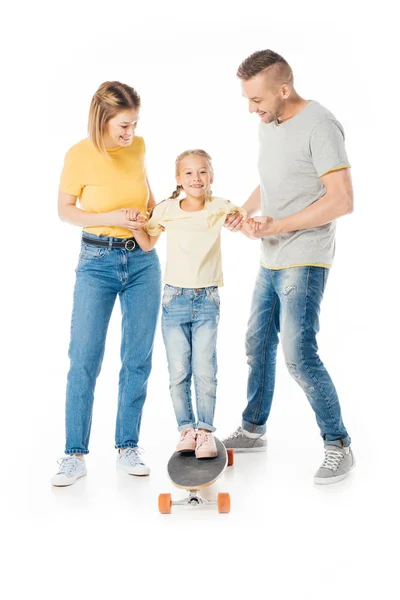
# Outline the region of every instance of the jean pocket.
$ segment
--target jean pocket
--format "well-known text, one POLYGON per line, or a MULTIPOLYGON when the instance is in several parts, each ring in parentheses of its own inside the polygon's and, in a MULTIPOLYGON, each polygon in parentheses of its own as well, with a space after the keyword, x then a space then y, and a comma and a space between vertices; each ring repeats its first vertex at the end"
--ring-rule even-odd
POLYGON ((207 296, 212 303, 219 309, 220 307, 220 298, 219 291, 217 286, 213 286, 206 289, 206 292, 207 296))
POLYGON ((107 255, 110 251, 110 249, 105 247, 99 247, 92 245, 83 244, 81 250, 80 259, 87 260, 93 260, 100 259, 107 255))
POLYGON ((177 296, 177 292, 175 288, 171 286, 165 286, 163 293, 162 300, 162 306, 165 307, 169 306, 177 296))

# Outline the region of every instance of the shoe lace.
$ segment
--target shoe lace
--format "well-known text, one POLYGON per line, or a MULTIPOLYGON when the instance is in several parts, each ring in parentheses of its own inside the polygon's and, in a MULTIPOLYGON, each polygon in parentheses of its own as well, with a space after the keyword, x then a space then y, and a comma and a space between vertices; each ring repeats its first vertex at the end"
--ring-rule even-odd
POLYGON ((186 437, 190 435, 192 436, 193 434, 193 430, 191 429, 184 429, 186 430, 182 430, 181 435, 181 440, 185 439, 186 437))
POLYGON ((77 459, 73 456, 68 456, 57 460, 57 462, 60 466, 57 474, 64 474, 69 476, 75 470, 77 465, 76 462, 77 459))
POLYGON ((239 437, 243 437, 244 433, 243 435, 242 428, 240 427, 238 427, 237 430, 236 430, 225 439, 235 439, 239 437))
POLYGON ((135 466, 137 464, 145 465, 140 456, 143 452, 142 448, 137 447, 133 447, 135 448, 129 448, 125 451, 123 455, 126 460, 128 461, 131 466, 135 466))
POLYGON ((344 456, 342 452, 338 450, 334 450, 331 448, 325 448, 325 458, 320 468, 326 468, 331 470, 336 471, 340 464, 344 456))
POLYGON ((202 444, 206 443, 210 440, 211 432, 209 432, 204 430, 200 430, 197 434, 198 446, 202 445, 202 444))

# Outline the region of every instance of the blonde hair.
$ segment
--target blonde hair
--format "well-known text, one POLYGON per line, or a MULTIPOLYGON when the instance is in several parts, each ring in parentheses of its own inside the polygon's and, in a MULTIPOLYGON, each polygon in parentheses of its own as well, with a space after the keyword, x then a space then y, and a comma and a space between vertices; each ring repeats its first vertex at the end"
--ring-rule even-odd
MULTIPOLYGON (((179 170, 181 161, 185 158, 189 156, 194 155, 202 157, 206 159, 211 174, 213 177, 214 173, 212 162, 212 158, 208 153, 201 149, 194 149, 185 151, 179 155, 176 159, 175 164, 175 176, 179 176, 179 170)), ((172 199, 177 199, 180 195, 183 189, 181 185, 177 185, 176 188, 169 198, 172 199)), ((209 188, 206 193, 206 199, 210 198, 212 194, 211 188, 209 188)))
POLYGON ((141 102, 139 94, 131 87, 117 81, 103 82, 97 90, 92 99, 89 112, 88 127, 88 135, 90 140, 98 151, 106 154, 106 150, 104 142, 104 135, 108 121, 116 116, 121 110, 128 109, 139 109, 141 102))

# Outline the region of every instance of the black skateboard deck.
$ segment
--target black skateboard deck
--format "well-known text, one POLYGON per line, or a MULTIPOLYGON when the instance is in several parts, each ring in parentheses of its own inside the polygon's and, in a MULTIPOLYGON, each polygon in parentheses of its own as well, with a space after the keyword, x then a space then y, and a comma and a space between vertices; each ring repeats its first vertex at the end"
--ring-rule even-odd
POLYGON ((225 447, 219 439, 215 438, 218 453, 217 457, 198 459, 194 453, 181 453, 175 452, 170 459, 167 467, 169 476, 173 484, 178 487, 188 490, 198 489, 212 484, 224 471, 228 464, 228 455, 225 447))

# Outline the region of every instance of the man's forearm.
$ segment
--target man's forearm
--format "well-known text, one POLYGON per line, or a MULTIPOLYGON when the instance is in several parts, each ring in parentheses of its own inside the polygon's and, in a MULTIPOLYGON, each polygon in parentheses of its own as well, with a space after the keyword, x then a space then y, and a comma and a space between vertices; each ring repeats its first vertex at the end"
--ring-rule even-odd
POLYGON ((261 206, 261 197, 260 184, 252 193, 246 202, 242 207, 247 213, 247 217, 250 217, 260 210, 261 206))
POLYGON ((327 194, 306 208, 288 217, 274 221, 274 226, 276 229, 276 233, 285 233, 298 230, 309 229, 315 227, 321 226, 349 213, 352 211, 352 204, 348 198, 339 198, 336 194, 327 194))

